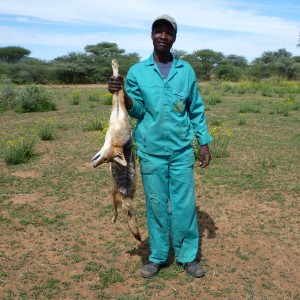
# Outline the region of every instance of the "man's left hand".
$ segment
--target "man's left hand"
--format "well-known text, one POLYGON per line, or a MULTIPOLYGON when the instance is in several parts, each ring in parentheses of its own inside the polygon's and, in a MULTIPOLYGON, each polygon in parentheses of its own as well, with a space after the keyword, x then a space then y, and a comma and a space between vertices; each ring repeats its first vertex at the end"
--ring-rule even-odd
POLYGON ((199 166, 202 168, 204 168, 208 166, 210 162, 211 158, 210 150, 209 149, 208 144, 200 146, 199 151, 199 166))

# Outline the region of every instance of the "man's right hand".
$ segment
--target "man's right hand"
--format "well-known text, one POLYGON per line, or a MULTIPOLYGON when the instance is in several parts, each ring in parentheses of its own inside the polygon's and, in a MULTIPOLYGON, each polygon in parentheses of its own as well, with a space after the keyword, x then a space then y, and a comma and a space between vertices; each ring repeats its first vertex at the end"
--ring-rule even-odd
POLYGON ((124 85, 124 80, 122 76, 118 75, 118 77, 111 76, 109 79, 108 84, 108 91, 111 93, 117 92, 122 89, 123 89, 124 85))
MULTIPOLYGON (((111 76, 109 79, 108 84, 108 91, 111 93, 117 92, 122 89, 124 89, 124 80, 122 76, 120 75, 118 75, 118 77, 111 76)), ((132 109, 133 105, 133 101, 132 100, 127 94, 125 90, 124 91, 124 96, 125 106, 127 110, 128 110, 132 109)))

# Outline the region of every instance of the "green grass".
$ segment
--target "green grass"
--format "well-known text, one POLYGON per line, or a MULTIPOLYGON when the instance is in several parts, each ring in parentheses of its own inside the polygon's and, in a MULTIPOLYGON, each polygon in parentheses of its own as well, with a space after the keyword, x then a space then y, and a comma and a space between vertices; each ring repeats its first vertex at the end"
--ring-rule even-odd
POLYGON ((174 258, 171 252, 168 264, 155 279, 147 280, 140 277, 140 268, 149 256, 145 206, 141 177, 138 170, 137 188, 134 204, 143 239, 141 244, 137 243, 128 231, 125 217, 120 208, 117 223, 112 225, 111 177, 108 164, 96 169, 92 168, 91 158, 100 150, 107 130, 112 98, 105 88, 97 86, 47 86, 57 110, 22 114, 9 110, 1 112, 0 209, 1 238, 0 243, 0 291, 2 299, 146 299, 297 299, 299 275, 295 267, 299 261, 298 253, 299 203, 300 187, 298 177, 300 165, 299 103, 300 93, 299 83, 289 82, 255 82, 227 83, 206 83, 201 89, 204 101, 209 108, 206 113, 209 128, 223 154, 217 153, 215 145, 211 144, 212 160, 209 168, 201 169, 195 163, 195 192, 198 211, 199 231, 202 235, 198 256, 207 273, 205 277, 199 280, 186 275, 183 269, 174 263, 174 258), (6 146, 16 144, 18 140, 35 141, 30 153, 24 163, 10 164, 6 158, 6 146), (49 123, 52 127, 55 137, 50 143, 38 137, 38 129, 49 123), (80 95, 80 106, 70 103, 71 94, 80 95), (221 101, 213 104, 206 101, 215 95, 220 95, 221 101), (263 91, 269 91, 269 95, 262 96, 263 91))
POLYGON ((56 103, 52 101, 52 95, 43 87, 33 84, 25 85, 24 89, 20 89, 20 90, 16 97, 15 102, 13 106, 15 111, 24 113, 27 112, 42 112, 54 110, 56 109, 56 103))
POLYGON ((2 155, 6 164, 11 165, 16 165, 24 163, 27 163, 34 155, 34 149, 36 142, 35 137, 21 137, 19 136, 12 140, 10 140, 4 141, 2 145, 3 147, 2 155))
POLYGON ((39 126, 38 129, 37 133, 41 140, 46 141, 50 140, 54 140, 55 138, 54 129, 54 125, 49 123, 46 123, 39 126))
POLYGON ((221 103, 221 96, 216 94, 212 94, 212 95, 207 96, 204 98, 204 102, 209 104, 210 105, 215 105, 221 103))
POLYGON ((74 90, 74 92, 73 90, 70 96, 70 104, 73 105, 79 105, 80 103, 80 92, 78 90, 74 90))
POLYGON ((92 117, 89 119, 87 121, 84 125, 83 131, 96 131, 103 130, 103 122, 96 116, 94 117, 92 117))

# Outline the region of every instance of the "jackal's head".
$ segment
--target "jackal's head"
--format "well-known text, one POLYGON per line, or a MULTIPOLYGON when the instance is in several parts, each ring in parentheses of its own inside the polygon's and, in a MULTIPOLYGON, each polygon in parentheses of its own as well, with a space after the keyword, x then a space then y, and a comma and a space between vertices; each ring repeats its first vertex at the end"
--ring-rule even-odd
POLYGON ((123 166, 127 166, 127 164, 126 160, 124 156, 123 149, 122 147, 112 147, 106 148, 104 145, 101 150, 92 158, 93 166, 96 167, 104 163, 115 162, 123 166))

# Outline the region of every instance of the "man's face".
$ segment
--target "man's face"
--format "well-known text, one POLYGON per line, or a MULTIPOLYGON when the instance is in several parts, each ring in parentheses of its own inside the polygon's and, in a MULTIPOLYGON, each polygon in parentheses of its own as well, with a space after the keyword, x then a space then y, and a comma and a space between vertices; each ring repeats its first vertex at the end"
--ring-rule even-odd
POLYGON ((153 43, 154 48, 156 51, 163 52, 169 52, 172 47, 172 46, 176 39, 176 32, 170 23, 163 21, 157 23, 153 29, 151 36, 153 43))

